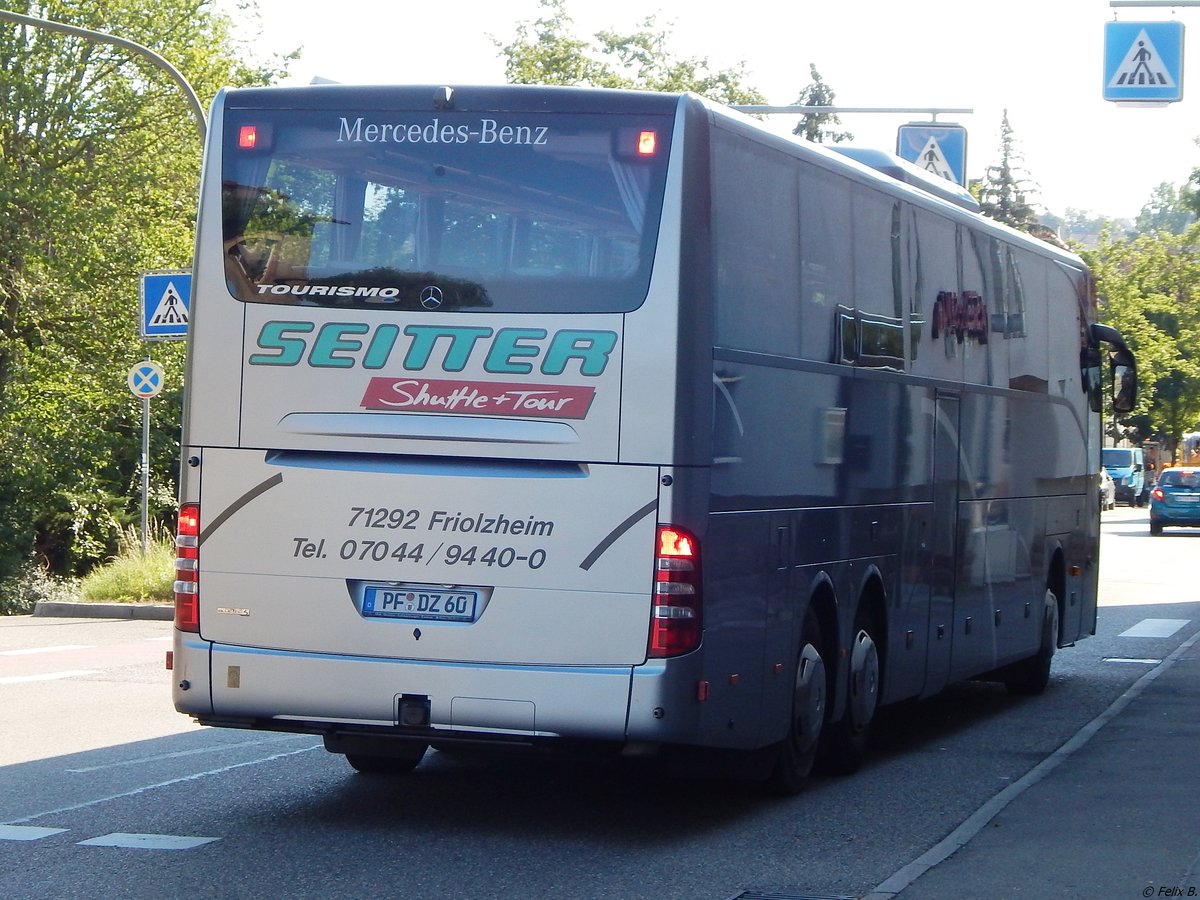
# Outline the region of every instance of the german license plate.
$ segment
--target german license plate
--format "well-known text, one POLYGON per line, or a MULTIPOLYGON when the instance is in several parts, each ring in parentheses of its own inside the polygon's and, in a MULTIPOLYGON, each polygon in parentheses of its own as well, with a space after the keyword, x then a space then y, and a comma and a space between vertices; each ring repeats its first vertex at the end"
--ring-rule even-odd
POLYGON ((362 614, 366 617, 414 619, 439 621, 474 622, 479 598, 479 591, 471 590, 438 588, 421 585, 399 584, 369 584, 364 587, 362 614))
POLYGON ((1188 504, 1200 503, 1200 494, 1176 494, 1171 497, 1176 503, 1190 503, 1188 504))

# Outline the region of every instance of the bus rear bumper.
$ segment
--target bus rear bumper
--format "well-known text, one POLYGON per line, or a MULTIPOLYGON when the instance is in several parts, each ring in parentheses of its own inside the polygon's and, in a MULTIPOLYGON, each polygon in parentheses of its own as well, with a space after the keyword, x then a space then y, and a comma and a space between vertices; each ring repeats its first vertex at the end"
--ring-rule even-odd
POLYGON ((265 650, 189 641, 176 644, 176 659, 183 655, 188 671, 211 671, 211 703, 201 683, 174 690, 176 708, 204 724, 304 733, 367 732, 386 731, 400 737, 455 738, 499 741, 561 737, 585 740, 625 741, 632 673, 631 667, 553 667, 443 663, 265 650), (195 656, 211 654, 211 667, 195 656))

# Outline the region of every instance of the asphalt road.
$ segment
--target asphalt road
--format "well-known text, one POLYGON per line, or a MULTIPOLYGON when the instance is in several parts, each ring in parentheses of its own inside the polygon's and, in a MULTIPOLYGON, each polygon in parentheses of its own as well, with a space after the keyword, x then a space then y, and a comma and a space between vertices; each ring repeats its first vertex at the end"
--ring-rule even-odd
MULTIPOLYGON (((820 778, 800 797, 780 801, 733 783, 671 780, 651 765, 432 754, 412 776, 391 780, 358 775, 312 738, 197 728, 171 710, 163 662, 170 622, 0 618, 0 895, 7 898, 215 896, 220 897, 624 898, 855 897, 865 895, 924 854, 1099 716, 1152 666, 1200 630, 1200 590, 1193 572, 1200 531, 1149 538, 1144 509, 1106 512, 1098 636, 1057 654, 1051 688, 1040 698, 1014 698, 994 684, 958 684, 938 698, 885 710, 868 766, 850 778, 820 778)), ((1136 772, 1109 773, 1126 783, 1136 772)))

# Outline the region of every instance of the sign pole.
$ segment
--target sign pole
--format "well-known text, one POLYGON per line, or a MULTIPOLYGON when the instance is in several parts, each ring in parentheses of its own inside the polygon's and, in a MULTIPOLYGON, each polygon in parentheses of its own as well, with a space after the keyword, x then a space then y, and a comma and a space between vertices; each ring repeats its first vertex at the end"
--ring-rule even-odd
POLYGON ((141 466, 141 549, 143 558, 148 554, 148 503, 149 481, 149 442, 150 420, 150 397, 144 397, 142 401, 143 424, 142 431, 141 466))
POLYGON ((163 387, 164 375, 162 367, 147 357, 144 362, 137 364, 130 369, 127 378, 127 383, 134 396, 142 400, 142 410, 141 483, 141 546, 143 558, 148 552, 148 519, 150 398, 158 394, 163 387))

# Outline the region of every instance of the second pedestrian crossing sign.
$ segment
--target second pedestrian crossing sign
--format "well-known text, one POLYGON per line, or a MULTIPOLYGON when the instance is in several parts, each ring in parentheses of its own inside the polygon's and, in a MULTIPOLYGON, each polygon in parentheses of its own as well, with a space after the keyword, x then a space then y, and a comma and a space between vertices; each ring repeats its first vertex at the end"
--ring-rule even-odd
POLYGON ((1105 55, 1103 99, 1120 103, 1159 105, 1182 100, 1183 90, 1184 25, 1178 21, 1142 22, 1113 22, 1105 23, 1105 55))
POLYGON ((967 133, 964 127, 956 124, 922 123, 910 123, 899 127, 897 134, 897 155, 933 174, 965 186, 966 182, 966 155, 967 133))
POLYGON ((166 272, 146 272, 141 277, 140 301, 141 311, 141 336, 147 340, 161 340, 184 339, 188 332, 191 286, 191 272, 170 271, 166 272))

